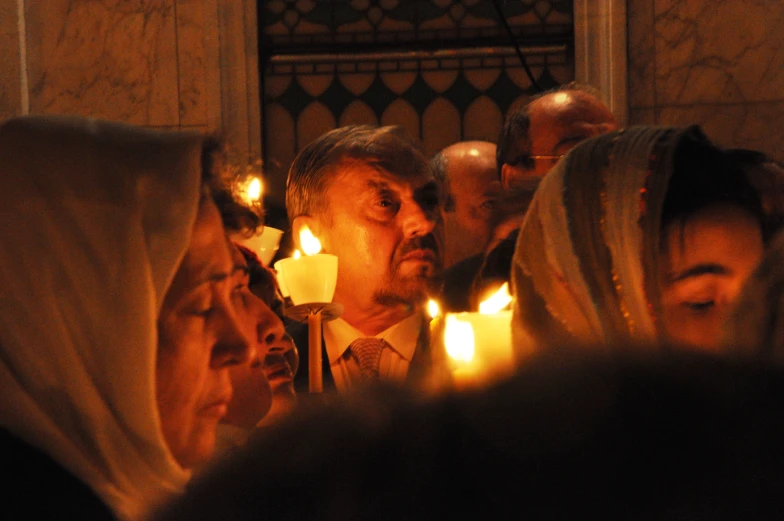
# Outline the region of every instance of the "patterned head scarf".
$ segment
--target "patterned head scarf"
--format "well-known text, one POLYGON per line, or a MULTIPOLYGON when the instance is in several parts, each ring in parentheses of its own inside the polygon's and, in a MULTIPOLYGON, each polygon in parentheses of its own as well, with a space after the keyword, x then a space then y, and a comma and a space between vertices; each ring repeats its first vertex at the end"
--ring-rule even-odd
POLYGON ((526 356, 534 346, 575 343, 607 344, 633 340, 642 342, 659 340, 660 292, 658 281, 659 235, 663 204, 672 172, 674 152, 684 140, 707 140, 698 127, 679 128, 640 126, 596 137, 580 144, 564 157, 543 180, 527 213, 518 238, 511 271, 512 289, 516 298, 513 314, 513 339, 519 356, 526 356))

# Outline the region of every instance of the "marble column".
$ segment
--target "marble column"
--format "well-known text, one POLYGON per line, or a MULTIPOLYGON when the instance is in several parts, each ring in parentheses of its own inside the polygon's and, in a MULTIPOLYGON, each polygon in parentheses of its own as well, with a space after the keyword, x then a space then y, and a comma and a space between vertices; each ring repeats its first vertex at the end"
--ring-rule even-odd
POLYGON ((621 124, 625 125, 628 119, 627 82, 627 23, 626 0, 574 0, 575 60, 575 79, 579 82, 588 84, 598 89, 606 103, 621 124))

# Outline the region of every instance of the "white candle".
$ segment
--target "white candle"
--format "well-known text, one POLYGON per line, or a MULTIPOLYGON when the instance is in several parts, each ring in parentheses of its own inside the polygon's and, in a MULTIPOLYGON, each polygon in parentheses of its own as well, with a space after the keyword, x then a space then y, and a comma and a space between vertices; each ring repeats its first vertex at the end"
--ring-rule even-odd
POLYGON ((306 255, 301 256, 298 249, 292 257, 278 261, 275 265, 281 287, 282 292, 288 293, 294 305, 321 303, 328 303, 332 301, 336 285, 337 275, 337 257, 329 254, 318 253, 321 249, 320 241, 314 236, 307 227, 303 227, 300 233, 300 244, 306 255))
POLYGON ((463 387, 483 384, 508 374, 514 366, 511 333, 511 322, 512 312, 497 310, 507 306, 512 301, 508 294, 508 288, 505 284, 497 294, 481 304, 479 313, 470 312, 447 314, 445 322, 444 339, 445 348, 449 357, 454 381, 457 387, 463 387))
POLYGON ((282 265, 280 261, 275 263, 274 268, 276 275, 277 280, 281 293, 284 298, 290 297, 290 293, 285 283, 285 279, 283 273, 284 265, 282 265))
POLYGON ((278 261, 275 267, 294 305, 314 303, 328 303, 332 301, 336 285, 338 261, 336 256, 328 254, 305 255, 299 258, 292 257, 278 261))

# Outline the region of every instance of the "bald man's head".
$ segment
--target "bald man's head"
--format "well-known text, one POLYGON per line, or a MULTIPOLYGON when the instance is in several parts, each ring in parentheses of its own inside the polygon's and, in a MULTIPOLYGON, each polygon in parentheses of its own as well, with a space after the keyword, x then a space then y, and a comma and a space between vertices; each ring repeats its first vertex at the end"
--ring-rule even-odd
POLYGON ((496 148, 494 143, 483 141, 465 141, 448 146, 433 158, 432 163, 436 177, 441 182, 445 203, 445 268, 464 258, 484 251, 491 237, 496 202, 502 188, 497 175, 495 162, 496 148))
POLYGON ((522 110, 508 119, 499 141, 499 152, 497 156, 497 165, 504 187, 508 189, 532 189, 559 159, 578 143, 590 137, 617 130, 618 122, 606 105, 588 90, 572 87, 566 87, 555 91, 548 92, 531 99, 522 110))

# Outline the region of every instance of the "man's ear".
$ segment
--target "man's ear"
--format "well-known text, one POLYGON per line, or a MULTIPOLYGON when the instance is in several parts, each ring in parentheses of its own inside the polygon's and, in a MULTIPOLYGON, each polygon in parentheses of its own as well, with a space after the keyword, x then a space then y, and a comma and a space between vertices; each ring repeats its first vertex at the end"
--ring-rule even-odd
POLYGON ((302 251, 302 245, 300 239, 302 230, 305 228, 309 229, 312 234, 322 242, 322 249, 324 246, 324 240, 322 237, 322 229, 320 221, 312 216, 303 215, 295 218, 292 223, 292 239, 296 248, 302 251))

